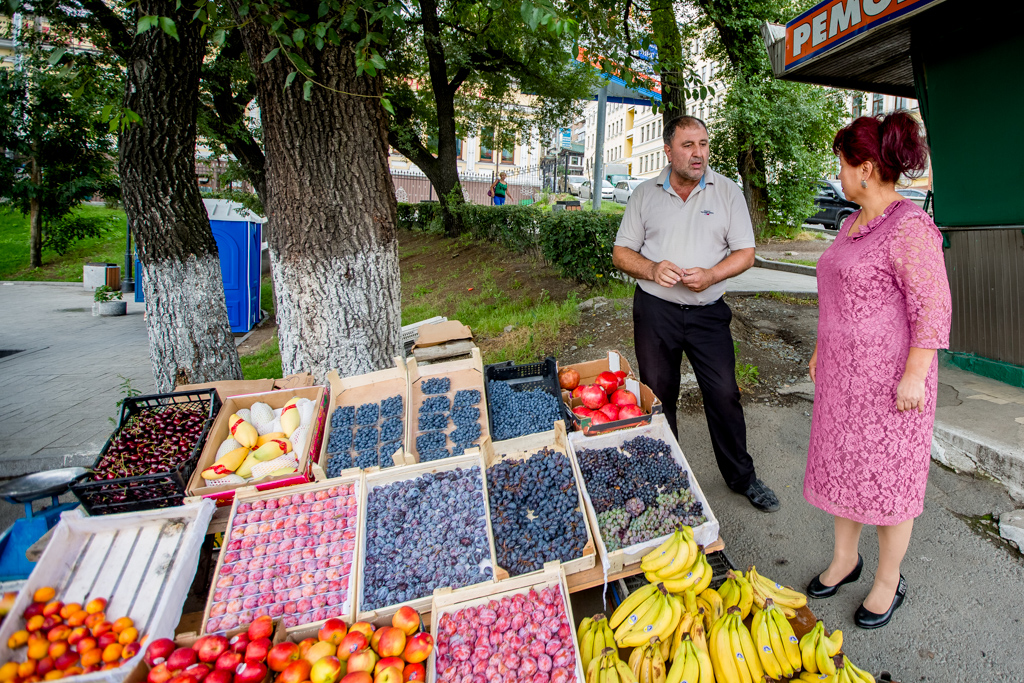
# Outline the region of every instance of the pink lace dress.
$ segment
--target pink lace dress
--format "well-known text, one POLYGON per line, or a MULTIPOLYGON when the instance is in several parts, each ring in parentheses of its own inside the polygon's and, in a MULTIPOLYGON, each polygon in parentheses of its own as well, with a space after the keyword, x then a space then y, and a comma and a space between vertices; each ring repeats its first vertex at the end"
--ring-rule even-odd
POLYGON ((926 411, 897 411, 896 393, 910 348, 948 348, 952 305, 942 252, 942 237, 929 216, 909 200, 895 202, 851 238, 848 233, 860 212, 847 219, 834 243, 824 252, 817 265, 819 300, 818 349, 815 397, 803 496, 812 504, 833 515, 872 525, 895 525, 922 513, 929 464, 937 391, 937 359, 926 377, 926 411))

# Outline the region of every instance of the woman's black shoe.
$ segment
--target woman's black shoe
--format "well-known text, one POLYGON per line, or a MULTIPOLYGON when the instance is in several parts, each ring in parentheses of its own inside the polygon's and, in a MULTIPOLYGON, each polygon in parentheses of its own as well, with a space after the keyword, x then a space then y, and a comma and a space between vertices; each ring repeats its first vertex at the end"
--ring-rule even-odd
POLYGON ((854 617, 855 624, 862 629, 876 629, 885 626, 890 620, 894 612, 903 602, 906 596, 907 586, 905 579, 901 574, 897 590, 894 596, 892 604, 884 614, 876 614, 864 608, 863 603, 856 611, 854 617))
POLYGON ((830 597, 836 594, 840 586, 859 580, 863 566, 863 557, 858 553, 858 562, 854 569, 844 578, 838 583, 832 586, 827 586, 820 582, 820 575, 815 577, 809 584, 807 588, 807 595, 813 598, 822 599, 830 597))

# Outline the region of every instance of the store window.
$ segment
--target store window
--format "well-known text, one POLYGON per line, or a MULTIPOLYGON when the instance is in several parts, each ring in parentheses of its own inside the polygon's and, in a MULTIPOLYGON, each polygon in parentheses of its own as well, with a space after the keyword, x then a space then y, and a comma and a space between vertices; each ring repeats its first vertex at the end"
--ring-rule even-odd
POLYGON ((864 102, 862 93, 855 93, 853 97, 852 108, 852 118, 860 118, 863 114, 863 110, 864 102))
POLYGON ((479 160, 484 161, 493 161, 494 158, 492 145, 494 140, 494 132, 492 128, 486 128, 482 130, 479 138, 480 148, 479 160))
POLYGON ((501 155, 501 163, 506 164, 514 164, 514 149, 503 149, 501 155))
POLYGON ((872 115, 877 116, 881 116, 884 112, 884 96, 877 93, 873 95, 872 104, 872 115))
POLYGON ((897 110, 908 110, 909 108, 907 104, 908 101, 907 98, 901 97, 897 97, 895 102, 895 106, 897 110))
POLYGON ((463 158, 463 141, 460 139, 456 139, 456 153, 457 159, 462 160, 463 158))

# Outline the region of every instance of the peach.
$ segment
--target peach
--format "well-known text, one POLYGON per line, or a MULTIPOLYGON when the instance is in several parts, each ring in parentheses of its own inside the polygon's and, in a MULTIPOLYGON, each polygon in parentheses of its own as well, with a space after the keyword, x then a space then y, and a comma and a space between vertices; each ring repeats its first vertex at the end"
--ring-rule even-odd
POLYGON ((121 617, 113 622, 112 629, 114 633, 119 634, 127 628, 134 626, 133 620, 129 617, 121 617))
POLYGON ((42 612, 44 616, 56 615, 61 617, 60 612, 64 605, 61 601, 54 600, 48 603, 44 608, 42 612))
POLYGON ((54 588, 48 586, 37 589, 33 594, 33 601, 47 603, 53 600, 56 594, 56 592, 54 588))
POLYGON ((97 625, 105 621, 105 613, 101 611, 102 612, 88 613, 84 621, 84 625, 91 629, 97 625))
POLYGON ((63 654, 54 658, 54 667, 60 670, 65 671, 78 664, 79 658, 78 653, 72 652, 66 652, 63 654))
POLYGON ((388 667, 374 677, 374 683, 403 683, 402 667, 388 667))
POLYGON ((116 641, 116 634, 113 634, 111 622, 103 620, 91 627, 91 631, 94 636, 98 638, 106 633, 112 633, 115 637, 116 641))
POLYGON ((80 603, 66 603, 60 610, 59 615, 65 620, 78 611, 82 610, 82 607, 80 603))
POLYGON ((309 674, 309 680, 313 683, 336 683, 342 674, 343 668, 342 664, 338 658, 333 656, 325 656, 314 663, 310 669, 309 674))
POLYGON ((124 645, 122 652, 122 659, 130 659, 136 656, 141 650, 142 645, 138 641, 134 641, 122 645, 124 645))
POLYGON ((364 648, 350 655, 347 661, 347 667, 349 672, 360 671, 372 672, 378 660, 378 656, 371 648, 364 648))
POLYGON ((373 683, 372 677, 368 672, 362 671, 355 671, 349 673, 341 679, 340 683, 373 683))
POLYGON ((100 649, 104 649, 110 645, 118 642, 118 636, 111 631, 102 634, 97 637, 97 644, 100 649))
POLYGON ((16 649, 26 644, 29 638, 29 634, 27 630, 17 630, 8 638, 8 648, 12 650, 16 649))
POLYGON ((123 647, 120 643, 115 642, 105 647, 102 654, 102 661, 106 663, 111 663, 116 662, 120 659, 123 647))
POLYGON ((54 669, 54 660, 49 657, 45 657, 36 664, 36 675, 45 675, 54 669))
POLYGON ((280 673, 293 662, 300 658, 299 646, 295 643, 286 641, 273 646, 268 654, 267 659, 268 668, 272 671, 280 673))
POLYGON ((60 617, 56 614, 50 614, 52 615, 45 616, 43 624, 40 630, 47 633, 55 626, 59 625, 63 625, 60 617))
POLYGON ((103 612, 105 610, 107 603, 107 598, 98 597, 91 600, 86 604, 85 609, 87 613, 92 614, 103 612))
POLYGON ((342 619, 333 618, 327 620, 319 630, 318 635, 319 640, 331 642, 335 646, 340 644, 347 634, 347 627, 342 619))
POLYGON ((69 644, 73 646, 75 645, 84 638, 90 635, 89 630, 83 626, 72 628, 67 638, 69 644))
POLYGON ((98 648, 98 641, 90 635, 86 635, 80 639, 75 643, 76 649, 80 654, 98 648))
POLYGON ((311 664, 315 663, 321 658, 329 656, 335 656, 337 650, 336 646, 329 642, 323 641, 318 641, 307 650, 303 657, 306 660, 311 664))
POLYGON ((419 629, 421 622, 419 613, 414 609, 408 606, 401 606, 392 618, 392 626, 404 632, 406 636, 411 636, 419 629))
POLYGON ((314 645, 318 642, 316 638, 306 638, 299 642, 299 647, 300 657, 304 658, 308 650, 314 645))
POLYGON ((378 630, 377 633, 384 632, 379 638, 378 645, 376 649, 381 657, 400 657, 405 649, 407 638, 403 630, 391 627, 385 627, 378 630))
POLYGON ((337 656, 343 661, 347 661, 352 654, 367 647, 368 643, 367 639, 360 631, 350 631, 342 641, 338 648, 337 656))
POLYGON ((95 646, 94 648, 84 652, 80 651, 81 663, 84 667, 87 667, 99 665, 102 661, 102 650, 95 646))
POLYGON ((302 683, 309 680, 311 669, 310 663, 304 659, 299 659, 291 662, 283 671, 281 671, 275 680, 275 683, 302 683))
POLYGON ((373 672, 375 677, 388 668, 397 668, 400 673, 403 670, 406 663, 399 657, 394 656, 390 657, 384 657, 379 660, 375 666, 373 672))
POLYGON ((411 663, 419 663, 425 661, 429 656, 433 648, 434 642, 433 637, 429 634, 425 632, 421 632, 408 639, 402 655, 406 662, 411 663))
POLYGON ((408 663, 403 670, 403 683, 415 682, 416 683, 421 683, 425 680, 426 674, 424 665, 420 663, 408 663))
POLYGON ((375 629, 373 625, 367 622, 355 622, 349 629, 350 634, 353 631, 362 633, 369 642, 375 629))
POLYGON ((248 629, 248 635, 251 641, 261 638, 269 638, 273 632, 273 620, 268 616, 261 616, 254 620, 250 625, 248 629))

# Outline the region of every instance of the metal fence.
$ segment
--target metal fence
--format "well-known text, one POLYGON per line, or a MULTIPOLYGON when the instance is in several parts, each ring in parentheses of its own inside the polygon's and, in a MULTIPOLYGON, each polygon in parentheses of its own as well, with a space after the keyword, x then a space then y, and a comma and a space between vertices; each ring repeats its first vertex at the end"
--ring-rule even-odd
MULTIPOLYGON (((552 192, 556 186, 556 165, 552 159, 552 163, 543 163, 532 166, 503 169, 506 176, 508 204, 531 203, 538 200, 542 192, 552 192)), ((439 194, 430 181, 422 172, 410 170, 391 170, 397 200, 401 203, 416 203, 424 201, 438 201, 439 194)), ((470 203, 487 206, 493 202, 487 194, 498 174, 493 171, 478 173, 460 173, 459 178, 465 200, 470 203)))

